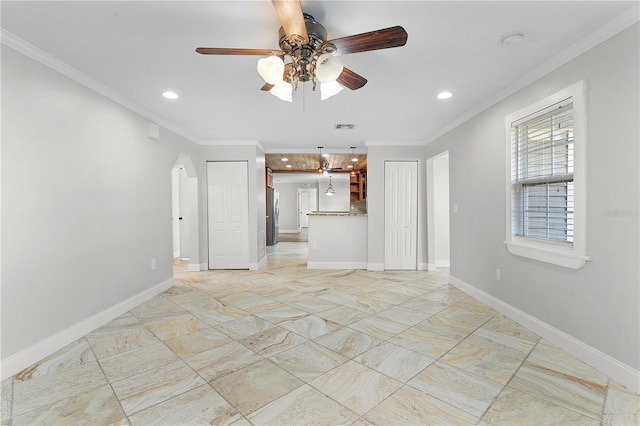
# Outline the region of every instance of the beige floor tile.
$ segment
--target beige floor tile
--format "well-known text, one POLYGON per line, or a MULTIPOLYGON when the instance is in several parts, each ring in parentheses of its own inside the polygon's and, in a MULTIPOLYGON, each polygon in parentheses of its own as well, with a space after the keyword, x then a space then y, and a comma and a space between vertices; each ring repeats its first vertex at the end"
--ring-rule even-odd
POLYGON ((440 400, 411 387, 404 386, 364 416, 367 420, 376 425, 432 425, 436 426, 447 425, 475 425, 479 419, 469 414, 440 400))
POLYGON ((46 375, 75 367, 88 362, 95 361, 96 359, 92 350, 86 339, 83 338, 66 346, 47 357, 15 375, 16 380, 26 381, 34 377, 46 375))
POLYGON ((303 385, 303 382, 270 361, 264 360, 211 382, 211 384, 225 399, 233 404, 244 416, 251 413, 282 396, 303 385))
POLYGON ((92 361, 71 368, 62 370, 49 374, 33 377, 27 380, 20 380, 14 379, 13 386, 13 416, 19 416, 33 410, 48 406, 67 398, 72 398, 107 384, 107 381, 97 361, 92 361))
POLYGON ((370 298, 379 300, 383 302, 388 303, 392 305, 399 305, 410 300, 415 297, 391 291, 381 291, 383 292, 371 293, 366 296, 370 298))
POLYGON ((231 338, 216 329, 211 327, 207 327, 192 333, 182 335, 164 342, 166 346, 170 348, 174 352, 181 357, 185 358, 208 350, 228 343, 232 342, 231 338))
POLYGON ((605 387, 601 385, 531 364, 527 362, 518 370, 508 386, 520 391, 535 395, 540 398, 545 399, 555 404, 563 406, 573 411, 598 419, 600 418, 605 400, 605 387))
POLYGON ((179 359, 177 355, 168 348, 163 343, 159 342, 155 344, 142 347, 126 352, 101 359, 99 362, 106 377, 112 383, 143 372, 154 369, 173 362, 179 359))
POLYGON ((309 382, 309 384, 351 410, 361 415, 373 408, 402 386, 400 382, 353 361, 349 361, 309 382))
POLYGON ((314 341, 348 358, 352 358, 358 355, 383 342, 383 341, 370 335, 345 327, 324 335, 314 341))
POLYGON ((263 359, 260 355, 258 355, 237 342, 231 342, 198 354, 184 359, 185 362, 207 381, 212 381, 250 365, 263 359))
POLYGON ((371 349, 364 353, 354 358, 355 361, 404 383, 419 373, 434 361, 433 359, 418 353, 390 343, 385 343, 371 349))
POLYGON ((274 363, 305 382, 307 382, 336 367, 349 359, 314 342, 307 342, 280 353, 270 358, 274 363))
POLYGON ((148 329, 160 339, 164 341, 172 339, 178 336, 182 335, 206 328, 211 326, 193 315, 185 311, 183 314, 174 316, 167 321, 162 321, 158 318, 151 324, 147 325, 148 329))
POLYGON ((8 378, 3 381, 0 385, 0 424, 4 426, 5 425, 9 425, 12 415, 11 411, 12 407, 13 395, 13 378, 8 378))
POLYGON ((448 308, 451 305, 429 301, 419 297, 416 298, 411 299, 404 303, 397 306, 404 308, 409 309, 420 312, 424 314, 429 314, 430 317, 448 308))
POLYGON ((413 326, 425 320, 433 315, 432 313, 407 308, 402 306, 395 306, 388 309, 381 311, 375 315, 385 318, 401 323, 405 324, 409 326, 413 326))
POLYGON ((309 316, 309 313, 296 308, 291 307, 287 305, 282 305, 282 306, 269 310, 254 314, 255 315, 275 325, 280 325, 300 319, 309 316))
POLYGON ((245 317, 223 323, 216 326, 216 328, 233 339, 241 339, 274 327, 273 324, 258 317, 251 315, 245 317))
POLYGON ((243 339, 239 340, 241 344, 262 356, 269 357, 306 342, 306 338, 300 336, 293 332, 281 327, 272 327, 265 331, 253 335, 243 339))
POLYGON ((323 318, 314 315, 310 315, 303 318, 293 321, 281 324, 281 326, 297 334, 306 338, 311 339, 318 337, 340 328, 342 327, 338 324, 323 318))
POLYGON ((129 312, 113 320, 101 327, 95 330, 88 334, 88 336, 96 336, 115 333, 120 333, 133 330, 139 328, 143 328, 144 324, 137 318, 129 312))
POLYGON ((75 425, 84 424, 109 424, 121 420, 125 415, 110 385, 104 385, 58 401, 52 404, 36 409, 15 417, 12 424, 30 426, 34 425, 57 424, 75 425))
POLYGON ((441 363, 434 363, 407 384, 477 417, 481 417, 502 389, 502 386, 490 381, 441 363))
POLYGON ((375 314, 381 311, 389 308, 393 306, 393 304, 382 301, 378 299, 374 299, 370 297, 363 297, 354 301, 346 303, 343 303, 343 305, 351 308, 366 312, 371 314, 375 314))
POLYGON ((371 314, 359 310, 342 306, 337 306, 336 308, 329 309, 317 314, 320 317, 326 319, 344 326, 352 323, 367 317, 371 314))
POLYGON ((349 425, 358 419, 358 415, 347 409, 308 385, 305 385, 281 397, 251 414, 247 417, 251 422, 258 425, 349 425))
POLYGON ((375 315, 373 315, 358 321, 349 325, 350 328, 369 334, 381 340, 387 340, 409 328, 407 324, 402 323, 375 315))
POLYGON ((507 387, 491 406, 482 419, 492 425, 509 425, 514 424, 525 425, 598 425, 599 421, 591 417, 586 416, 553 403, 544 399, 507 387))
POLYGON ((145 346, 154 344, 160 341, 155 335, 145 328, 137 328, 132 330, 123 332, 98 335, 91 335, 87 337, 95 355, 99 359, 125 352, 145 346))
POLYGON ((205 383, 203 379, 199 376, 181 360, 170 363, 111 384, 121 404, 123 409, 128 416, 188 391, 205 383))
POLYGON ((607 414, 635 414, 636 416, 640 415, 640 395, 635 394, 623 388, 618 387, 614 387, 610 385, 607 391, 606 403, 604 412, 607 414))
POLYGON ((527 363, 544 367, 574 377, 604 386, 607 385, 608 378, 603 374, 559 348, 542 339, 535 347, 527 359, 527 363))
POLYGON ((497 315, 492 318, 482 326, 482 328, 495 331, 535 343, 539 340, 539 336, 512 320, 501 315, 497 315))
POLYGON ((201 424, 230 425, 243 417, 208 384, 191 390, 132 415, 130 419, 132 425, 160 425, 201 424))
POLYGON ((493 313, 479 309, 471 309, 457 305, 454 305, 438 313, 439 316, 451 319, 468 324, 475 327, 479 327, 491 319, 494 315, 493 313))
POLYGON ((417 327, 411 327, 389 340, 389 342, 419 353, 435 359, 440 357, 459 343, 458 339, 444 336, 434 332, 428 331, 423 328, 417 327))
POLYGON ((335 303, 315 297, 311 297, 306 299, 289 302, 288 303, 290 306, 301 310, 311 314, 315 314, 326 311, 333 308, 341 306, 335 303))

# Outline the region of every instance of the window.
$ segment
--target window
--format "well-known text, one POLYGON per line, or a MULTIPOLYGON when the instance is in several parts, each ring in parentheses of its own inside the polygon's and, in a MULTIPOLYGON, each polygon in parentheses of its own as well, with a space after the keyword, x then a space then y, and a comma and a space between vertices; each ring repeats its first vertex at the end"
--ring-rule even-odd
POLYGON ((586 138, 585 125, 585 82, 580 82, 550 97, 508 116, 506 120, 508 147, 508 219, 506 245, 513 254, 575 269, 582 267, 590 258, 585 255, 585 237, 584 232, 585 206, 584 175, 586 138))

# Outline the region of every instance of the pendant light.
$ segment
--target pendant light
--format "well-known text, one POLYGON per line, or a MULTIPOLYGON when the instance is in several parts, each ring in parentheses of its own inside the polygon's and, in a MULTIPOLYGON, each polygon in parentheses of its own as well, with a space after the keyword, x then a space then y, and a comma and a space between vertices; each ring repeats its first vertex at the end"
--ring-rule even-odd
POLYGON ((331 196, 335 195, 335 191, 332 186, 331 179, 333 177, 329 176, 330 182, 328 187, 326 191, 325 190, 325 195, 330 196, 331 196))

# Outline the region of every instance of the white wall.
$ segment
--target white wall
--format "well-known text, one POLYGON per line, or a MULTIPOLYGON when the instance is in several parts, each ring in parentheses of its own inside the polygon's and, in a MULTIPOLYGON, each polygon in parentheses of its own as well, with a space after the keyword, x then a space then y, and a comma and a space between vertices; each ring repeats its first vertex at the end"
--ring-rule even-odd
POLYGON ((450 240, 449 242, 450 225, 449 212, 450 214, 449 201, 449 163, 448 154, 436 157, 433 161, 434 175, 434 239, 435 263, 437 267, 450 267, 450 240))
POLYGON ((564 346, 637 391, 640 347, 639 233, 639 115, 639 36, 638 23, 602 43, 427 145, 427 158, 449 149, 451 204, 459 204, 459 214, 451 214, 451 265, 452 283, 475 290, 497 306, 519 315, 564 346), (587 151, 588 207, 587 230, 588 255, 594 259, 579 270, 571 270, 511 255, 504 246, 506 165, 505 116, 583 79, 588 81, 588 140, 587 151), (619 216, 606 213, 615 210, 630 212, 619 216), (501 281, 497 281, 495 271, 501 268, 501 281))
POLYGON ((149 121, 137 114, 4 45, 2 49, 2 276, 2 378, 27 366, 172 285, 171 171, 180 153, 196 158, 200 147, 165 129, 160 128, 160 141, 147 137, 149 121), (151 268, 151 259, 156 259, 156 270, 151 268))

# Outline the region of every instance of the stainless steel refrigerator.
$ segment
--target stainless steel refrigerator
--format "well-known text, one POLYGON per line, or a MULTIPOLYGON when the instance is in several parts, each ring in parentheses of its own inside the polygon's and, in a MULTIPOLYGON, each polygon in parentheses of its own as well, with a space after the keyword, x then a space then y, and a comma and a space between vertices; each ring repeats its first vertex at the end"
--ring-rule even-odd
POLYGON ((279 193, 274 187, 267 187, 267 245, 272 246, 278 243, 279 225, 279 193))

